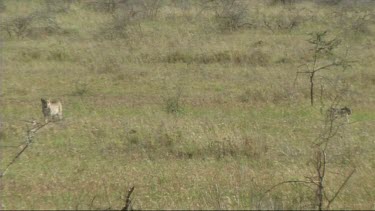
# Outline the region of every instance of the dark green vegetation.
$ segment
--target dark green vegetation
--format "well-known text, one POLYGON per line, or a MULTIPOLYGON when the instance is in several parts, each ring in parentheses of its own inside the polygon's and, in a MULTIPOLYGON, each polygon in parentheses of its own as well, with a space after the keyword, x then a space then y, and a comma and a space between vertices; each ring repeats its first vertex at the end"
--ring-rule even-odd
POLYGON ((332 140, 327 151, 328 162, 324 188, 329 197, 333 196, 352 168, 357 169, 330 207, 332 209, 375 209, 375 144, 374 140, 375 100, 375 46, 374 3, 362 1, 185 1, 181 0, 141 1, 85 1, 1 0, 0 5, 1 29, 1 94, 0 106, 1 120, 1 171, 22 148, 28 124, 22 120, 43 120, 40 97, 60 98, 63 104, 64 120, 49 125, 37 132, 33 142, 1 179, 1 204, 6 209, 120 209, 124 204, 123 197, 129 187, 134 184, 134 209, 317 209, 315 192, 303 185, 293 183, 278 187, 263 197, 263 193, 275 184, 288 180, 298 180, 314 175, 314 144, 324 125, 324 112, 336 97, 340 95, 340 106, 350 106, 353 110, 350 124, 344 124, 332 140), (339 40, 331 52, 319 55, 317 67, 341 61, 354 61, 346 68, 335 65, 315 75, 315 106, 310 105, 309 74, 295 74, 313 63, 316 47, 311 41, 313 34, 326 32, 326 40, 339 40))

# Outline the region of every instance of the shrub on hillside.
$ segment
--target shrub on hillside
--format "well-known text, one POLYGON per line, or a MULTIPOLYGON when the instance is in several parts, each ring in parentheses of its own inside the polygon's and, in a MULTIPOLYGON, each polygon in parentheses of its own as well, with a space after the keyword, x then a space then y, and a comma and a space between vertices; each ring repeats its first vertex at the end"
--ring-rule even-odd
POLYGON ((126 12, 122 12, 124 13, 119 12, 112 15, 112 20, 108 23, 107 23, 102 27, 100 28, 98 34, 95 36, 98 38, 113 39, 122 38, 120 39, 128 38, 130 34, 136 32, 136 33, 140 31, 140 22, 141 18, 134 13, 130 11, 126 12))
POLYGON ((273 32, 280 31, 280 30, 289 32, 295 29, 299 26, 306 21, 311 18, 308 12, 304 10, 302 11, 296 10, 295 8, 287 7, 283 7, 282 9, 277 12, 273 14, 267 15, 263 15, 263 23, 266 28, 273 32))
POLYGON ((61 0, 57 1, 45 0, 45 4, 47 12, 56 13, 65 13, 69 11, 71 4, 75 1, 73 0, 61 0))
POLYGON ((165 111, 168 113, 175 114, 180 113, 184 110, 183 109, 181 105, 180 98, 180 94, 176 94, 175 96, 172 96, 165 98, 164 102, 165 104, 165 111))
POLYGON ((58 24, 55 17, 52 13, 41 11, 36 11, 32 13, 25 15, 14 17, 4 21, 1 26, 1 31, 5 32, 11 39, 12 37, 23 38, 27 37, 30 38, 39 38, 52 35, 59 34, 66 34, 69 32, 62 29, 58 24))
POLYGON ((234 31, 243 28, 252 26, 248 20, 249 13, 248 12, 248 2, 244 1, 234 0, 216 0, 212 1, 204 1, 201 5, 202 9, 211 10, 215 13, 215 21, 220 31, 234 31))
POLYGON ((228 51, 223 51, 211 53, 199 54, 192 54, 187 52, 183 52, 175 51, 168 54, 162 59, 163 62, 172 63, 200 63, 204 64, 217 63, 231 63, 240 65, 245 64, 264 66, 268 65, 270 62, 270 56, 261 50, 256 50, 249 52, 232 51, 226 50, 228 51))
POLYGON ((190 63, 194 61, 193 55, 187 53, 183 53, 179 51, 175 51, 166 55, 164 59, 163 60, 168 63, 190 63))
POLYGON ((297 2, 295 1, 297 0, 270 0, 269 3, 271 5, 279 5, 277 4, 286 5, 291 5, 297 2))
POLYGON ((352 34, 358 35, 362 34, 367 35, 371 35, 372 31, 371 30, 371 25, 375 23, 375 16, 369 11, 364 11, 357 9, 353 7, 345 7, 340 10, 334 13, 332 19, 335 27, 342 29, 345 35, 352 34))
POLYGON ((89 94, 89 84, 85 82, 80 81, 76 81, 75 84, 74 88, 76 88, 72 91, 71 95, 74 96, 79 96, 81 97, 85 95, 89 94))
POLYGON ((126 16, 135 16, 143 18, 141 19, 151 18, 155 18, 157 15, 161 7, 161 0, 109 0, 105 1, 101 0, 95 0, 91 1, 84 2, 84 7, 99 12, 105 12, 115 14, 117 13, 126 14, 126 16))
POLYGON ((109 0, 105 1, 101 0, 94 0, 92 1, 88 1, 84 2, 84 7, 91 10, 98 12, 104 12, 113 13, 120 5, 125 3, 127 1, 125 0, 109 0))

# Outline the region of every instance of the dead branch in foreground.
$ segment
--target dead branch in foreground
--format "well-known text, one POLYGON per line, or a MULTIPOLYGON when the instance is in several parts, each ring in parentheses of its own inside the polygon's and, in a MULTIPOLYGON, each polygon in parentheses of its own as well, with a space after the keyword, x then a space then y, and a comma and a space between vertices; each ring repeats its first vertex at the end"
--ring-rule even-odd
POLYGON ((125 206, 120 210, 123 211, 132 210, 132 206, 131 208, 132 203, 131 198, 130 199, 132 192, 133 192, 135 187, 133 185, 130 189, 129 187, 128 193, 126 197, 125 206))
POLYGON ((6 167, 2 173, 1 171, 0 178, 4 176, 11 165, 13 165, 15 162, 28 147, 32 144, 34 135, 41 129, 46 126, 46 125, 50 123, 51 122, 49 122, 42 124, 38 123, 34 121, 32 121, 32 122, 35 127, 32 128, 27 130, 26 140, 26 144, 22 149, 21 151, 17 153, 17 154, 6 167))

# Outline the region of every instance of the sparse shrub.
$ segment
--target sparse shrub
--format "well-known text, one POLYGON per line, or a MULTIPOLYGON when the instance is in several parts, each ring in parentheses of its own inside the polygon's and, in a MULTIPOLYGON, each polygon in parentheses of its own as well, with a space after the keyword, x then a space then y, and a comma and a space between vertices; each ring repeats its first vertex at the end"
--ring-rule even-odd
POLYGON ((207 156, 208 155, 214 156, 217 159, 222 159, 226 157, 237 157, 241 156, 250 157, 254 159, 259 158, 260 156, 268 151, 268 147, 264 144, 260 144, 260 142, 252 139, 252 138, 244 136, 245 137, 226 137, 221 140, 214 140, 210 141, 206 148, 202 149, 202 154, 207 156))
POLYGON ((42 58, 42 53, 39 49, 35 49, 29 48, 31 49, 27 48, 29 49, 20 50, 18 59, 19 58, 25 61, 37 60, 42 58))
POLYGON ((237 53, 230 51, 222 51, 220 52, 216 52, 212 54, 203 54, 195 56, 196 58, 195 60, 199 63, 209 64, 212 63, 229 63, 234 62, 236 56, 235 55, 236 53, 238 58, 239 53, 237 53))
POLYGON ((232 63, 240 65, 243 64, 249 64, 254 65, 265 66, 269 64, 270 60, 270 56, 265 53, 261 50, 255 50, 249 53, 245 52, 235 51, 230 51, 228 50, 226 51, 215 52, 210 54, 197 54, 185 53, 177 51, 171 53, 166 55, 162 60, 169 63, 201 63, 205 64, 218 63, 232 63))
POLYGON ((290 58, 286 57, 282 57, 278 58, 275 62, 276 63, 283 63, 281 64, 291 63, 292 61, 290 58))
POLYGON ((353 11, 355 15, 351 15, 345 14, 345 15, 341 20, 339 24, 339 26, 346 26, 345 31, 345 33, 353 33, 354 31, 355 35, 361 34, 370 35, 372 34, 372 32, 370 26, 371 24, 375 23, 375 16, 372 14, 368 12, 363 13, 360 11, 353 9, 353 11))
POLYGON ((269 64, 270 60, 270 56, 262 51, 263 50, 254 50, 250 55, 248 63, 255 65, 265 66, 269 64))
POLYGON ((105 0, 107 1, 99 0, 95 0, 93 1, 85 2, 85 7, 92 10, 99 12, 103 12, 115 14, 115 13, 119 13, 123 14, 128 17, 133 18, 137 17, 138 18, 155 18, 157 15, 161 6, 161 0, 105 0))
POLYGON ((214 10, 215 14, 215 20, 218 25, 219 30, 224 31, 233 31, 237 30, 241 28, 253 26, 248 21, 248 7, 247 2, 243 1, 233 0, 216 0, 214 1, 210 1, 211 7, 214 10))
POLYGON ((241 65, 242 64, 247 64, 265 66, 269 63, 270 57, 262 51, 260 50, 253 50, 255 51, 249 53, 245 52, 235 51, 226 51, 218 52, 211 54, 205 54, 201 55, 194 60, 196 60, 200 63, 232 63, 241 65))
POLYGON ((210 142, 207 150, 210 150, 215 156, 218 159, 225 158, 223 157, 229 156, 234 157, 238 152, 238 147, 234 144, 232 140, 227 138, 224 138, 222 141, 216 140, 210 142))
POLYGON ((99 0, 96 0, 92 1, 83 2, 85 3, 84 7, 99 12, 104 12, 113 13, 118 8, 119 4, 125 3, 127 1, 121 0, 105 0, 107 1, 99 0))
POLYGON ((239 100, 244 103, 264 102, 266 102, 268 101, 268 94, 263 90, 256 89, 254 90, 250 89, 246 89, 239 97, 239 100))
POLYGON ((272 5, 282 4, 283 5, 291 5, 297 2, 295 1, 297 0, 270 0, 269 4, 272 5))
POLYGON ((344 0, 316 0, 315 3, 320 4, 334 6, 339 4, 344 0))
POLYGON ((61 61, 65 61, 71 59, 71 58, 68 52, 66 52, 64 48, 54 48, 56 49, 52 49, 48 52, 47 59, 50 60, 61 61))
POLYGON ((72 93, 73 96, 79 96, 81 97, 88 94, 89 92, 89 87, 88 83, 80 81, 76 81, 78 82, 75 82, 75 89, 72 93))
POLYGON ((120 72, 121 68, 121 65, 118 60, 115 59, 110 57, 107 57, 104 62, 104 66, 100 67, 102 68, 98 70, 98 73, 116 73, 120 72))
POLYGON ((250 89, 249 88, 244 90, 243 93, 238 96, 238 100, 243 103, 268 103, 279 104, 285 102, 291 103, 300 97, 300 95, 296 92, 294 88, 290 87, 292 85, 289 85, 284 83, 277 88, 278 89, 269 90, 256 88, 250 89))
POLYGON ((166 112, 172 114, 178 114, 183 112, 183 108, 181 104, 181 98, 182 90, 180 89, 179 88, 175 94, 164 99, 165 109, 166 112))
MULTIPOLYGON (((96 37, 100 39, 102 36, 106 39, 113 39, 120 38, 124 39, 128 38, 131 34, 135 33, 138 37, 141 33, 141 28, 140 21, 145 19, 154 18, 156 17, 161 6, 160 0, 140 0, 134 1, 128 0, 126 1, 122 0, 114 1, 116 0, 111 0, 109 5, 117 5, 114 9, 110 9, 112 16, 112 20, 108 23, 103 26, 99 31, 96 37)), ((100 4, 103 4, 103 2, 99 0, 100 4)), ((94 3, 98 5, 98 2, 94 3)))
MULTIPOLYGON (((89 66, 91 67, 89 68, 95 72, 95 73, 104 74, 109 74, 120 73, 121 71, 121 64, 119 60, 114 57, 110 56, 106 56, 91 62, 89 66)), ((119 77, 125 77, 125 75, 121 76, 119 77)))
POLYGON ((180 63, 178 62, 185 63, 190 63, 194 61, 194 59, 192 55, 187 53, 183 53, 178 51, 174 51, 166 55, 164 59, 162 59, 166 62, 171 63, 180 63))
POLYGON ((172 133, 169 131, 161 131, 159 132, 161 133, 157 134, 156 141, 158 144, 166 148, 171 150, 174 146, 177 139, 181 138, 181 133, 176 134, 172 133))
POLYGON ((282 9, 275 14, 267 16, 263 14, 263 23, 265 27, 274 33, 277 31, 287 31, 289 32, 295 29, 301 24, 311 17, 305 15, 308 14, 304 11, 305 13, 300 12, 300 11, 293 8, 287 7, 283 7, 282 9))
POLYGON ((55 25, 54 26, 36 27, 32 27, 27 31, 27 35, 26 36, 32 39, 37 39, 49 36, 56 34, 59 34, 63 32, 63 31, 59 26, 55 25))
POLYGON ((206 64, 209 63, 227 63, 232 61, 231 51, 222 51, 222 52, 218 52, 214 53, 211 55, 207 54, 203 54, 201 57, 201 62, 206 64))
MULTIPOLYGON (((216 18, 217 23, 220 30, 224 31, 228 30, 229 31, 234 31, 244 27, 245 26, 251 26, 251 24, 246 22, 245 21, 246 13, 244 12, 240 12, 236 10, 229 10, 227 13, 221 16, 217 15, 216 18)), ((245 11, 247 10, 243 10, 241 11, 245 11)))
POLYGON ((251 91, 250 89, 246 89, 239 97, 239 100, 244 103, 247 103, 251 101, 251 91))
POLYGON ((103 37, 102 36, 107 39, 123 38, 127 38, 128 37, 127 30, 129 22, 130 21, 126 18, 122 17, 118 15, 113 15, 112 17, 112 21, 104 26, 100 31, 98 35, 95 37, 99 38, 103 37))
POLYGON ((31 26, 31 24, 34 18, 35 20, 36 14, 29 14, 31 15, 21 16, 17 17, 6 21, 1 25, 3 30, 7 32, 9 37, 16 36, 20 38, 20 37, 24 37, 27 33, 28 30, 31 26))
POLYGON ((164 158, 168 157, 185 158, 185 150, 181 143, 183 138, 183 132, 174 126, 170 127, 166 126, 163 122, 158 127, 153 130, 149 131, 139 131, 132 129, 124 134, 123 138, 124 142, 124 150, 129 151, 138 151, 147 154, 150 158, 159 157, 164 158))
POLYGON ((144 18, 156 18, 156 17, 158 14, 159 10, 161 6, 161 0, 137 0, 141 5, 143 12, 142 11, 144 18))
POLYGON ((169 97, 164 100, 165 105, 165 109, 167 113, 173 114, 177 114, 182 113, 183 109, 181 105, 180 98, 181 98, 181 94, 178 93, 174 96, 169 97))
POLYGON ((121 38, 123 39, 128 38, 131 33, 136 33, 140 32, 140 28, 139 19, 132 12, 124 13, 119 12, 112 15, 112 20, 101 28, 96 36, 99 39, 103 37, 106 39, 112 39, 121 38))
POLYGON ((332 24, 334 28, 338 28, 342 31, 342 35, 345 36, 352 35, 354 39, 359 37, 358 35, 372 35, 371 25, 375 22, 375 16, 368 10, 359 9, 354 6, 346 6, 344 7, 340 7, 336 12, 331 14, 330 20, 331 20, 330 24, 332 24))
POLYGON ((55 1, 45 0, 45 3, 47 12, 58 13, 65 13, 69 11, 71 4, 75 1, 69 0, 63 0, 55 1))
POLYGON ((39 38, 56 34, 65 34, 68 32, 62 29, 57 23, 54 14, 43 11, 36 11, 27 15, 19 16, 4 21, 1 26, 1 30, 7 33, 8 37, 12 37, 16 36, 18 38, 22 38, 26 37, 33 38, 39 38))
POLYGON ((166 108, 165 108, 168 113, 177 113, 181 110, 179 104, 179 97, 173 96, 174 97, 170 97, 165 100, 166 108))

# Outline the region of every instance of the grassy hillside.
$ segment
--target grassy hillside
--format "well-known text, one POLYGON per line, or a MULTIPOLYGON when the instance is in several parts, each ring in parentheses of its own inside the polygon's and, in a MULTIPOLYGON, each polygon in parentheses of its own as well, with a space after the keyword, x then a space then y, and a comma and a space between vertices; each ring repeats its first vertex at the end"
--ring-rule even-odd
POLYGON ((330 209, 375 209, 375 129, 375 76, 374 3, 366 1, 182 1, 178 0, 132 1, 85 1, 1 0, 0 5, 1 31, 0 112, 1 116, 0 145, 1 172, 25 145, 26 133, 30 120, 43 121, 40 97, 60 99, 63 105, 64 119, 47 125, 35 134, 34 141, 1 178, 1 203, 3 209, 121 209, 124 205, 124 193, 134 184, 133 207, 137 209, 317 209, 316 190, 314 184, 286 183, 265 194, 272 186, 284 181, 316 180, 316 144, 320 141, 319 136, 325 129, 325 110, 339 98, 337 107, 349 106, 353 111, 348 124, 341 117, 334 123, 340 126, 325 149, 327 162, 323 188, 328 200, 333 198, 330 209), (316 32, 325 32, 325 40, 339 40, 330 53, 318 56, 315 68, 333 63, 332 67, 318 72, 315 77, 315 105, 310 106, 309 74, 301 73, 314 65, 314 45, 310 42, 316 32), (349 66, 337 65, 342 61, 347 61, 349 66), (347 176, 356 168, 352 177, 347 176), (337 192, 347 178, 345 185, 337 192))

